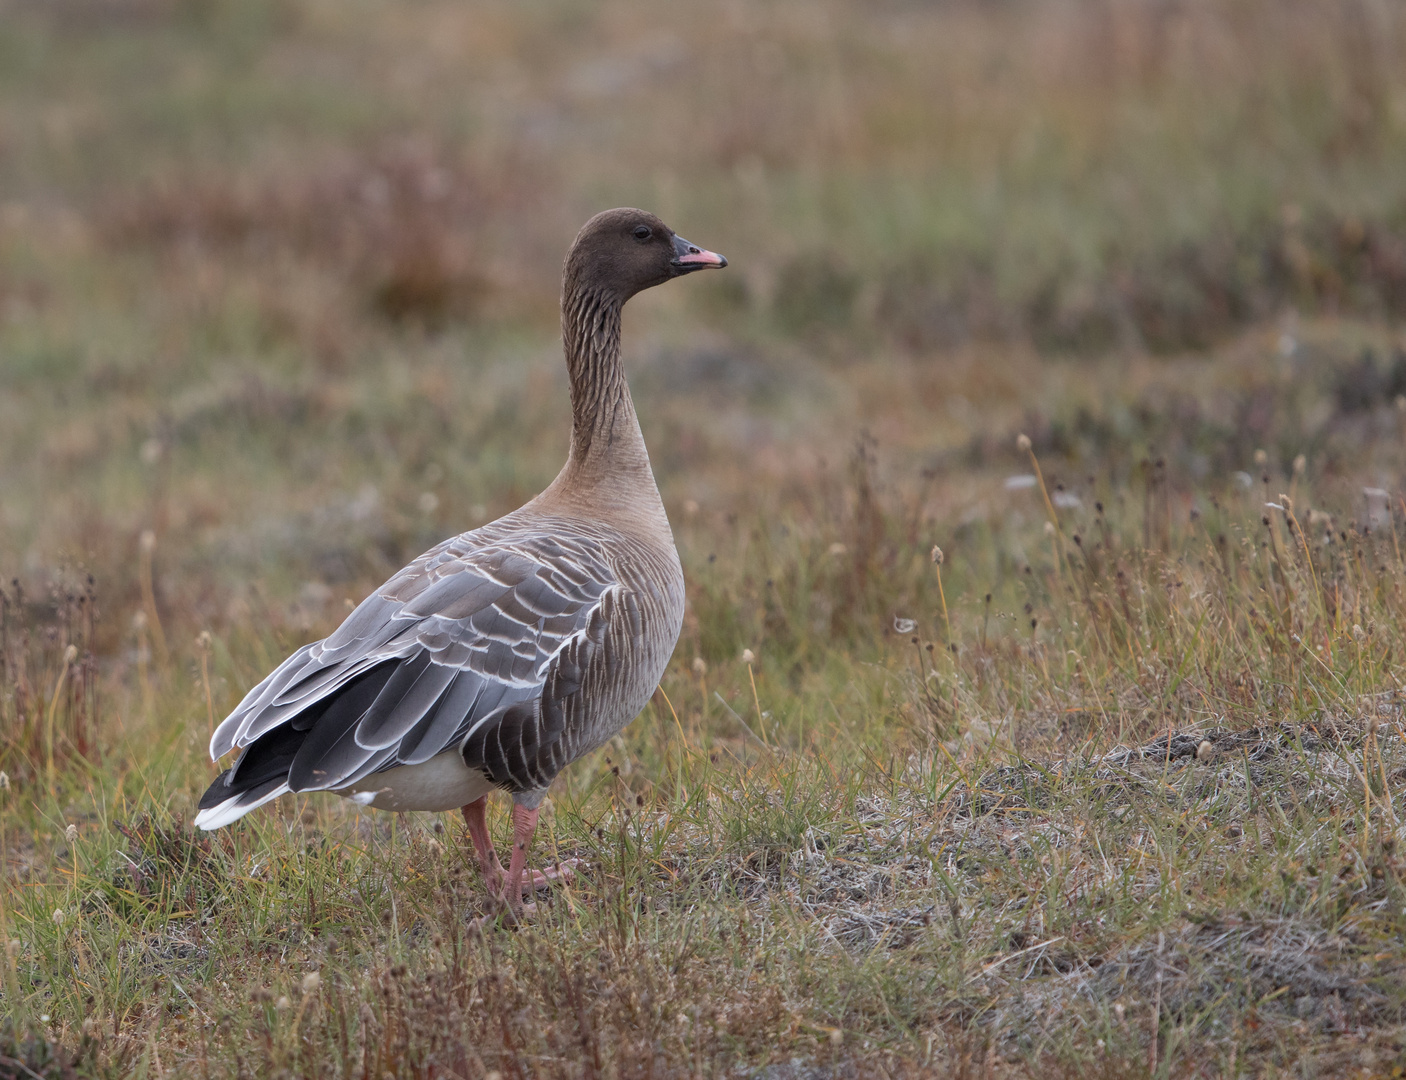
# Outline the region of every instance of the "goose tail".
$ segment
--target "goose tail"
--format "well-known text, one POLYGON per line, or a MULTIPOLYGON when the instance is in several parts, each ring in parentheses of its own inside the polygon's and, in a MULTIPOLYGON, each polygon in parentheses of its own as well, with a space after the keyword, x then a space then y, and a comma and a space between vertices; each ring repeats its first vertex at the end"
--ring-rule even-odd
POLYGON ((216 830, 232 823, 258 807, 277 798, 290 790, 286 781, 260 785, 252 789, 233 788, 228 784, 229 769, 218 777, 200 800, 199 811, 192 822, 196 827, 206 831, 216 830))

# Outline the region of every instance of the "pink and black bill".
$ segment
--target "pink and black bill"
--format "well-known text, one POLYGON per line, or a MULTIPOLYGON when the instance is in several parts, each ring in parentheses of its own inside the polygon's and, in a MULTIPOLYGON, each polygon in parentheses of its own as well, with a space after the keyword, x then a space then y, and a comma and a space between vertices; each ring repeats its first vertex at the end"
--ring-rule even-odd
POLYGON ((708 268, 722 268, 728 265, 727 260, 724 256, 701 248, 678 235, 673 236, 674 255, 672 265, 678 275, 689 273, 708 268))

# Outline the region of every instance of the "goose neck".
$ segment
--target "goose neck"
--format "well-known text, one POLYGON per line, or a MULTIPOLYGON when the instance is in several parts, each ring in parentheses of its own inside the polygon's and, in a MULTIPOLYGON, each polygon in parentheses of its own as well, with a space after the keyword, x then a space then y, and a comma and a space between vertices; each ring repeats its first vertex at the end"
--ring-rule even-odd
POLYGON ((620 301, 582 289, 565 294, 562 310, 563 337, 570 384, 573 424, 571 446, 567 462, 551 485, 534 502, 538 510, 608 522, 623 531, 640 536, 672 550, 672 538, 620 360, 620 301))
POLYGON ((585 287, 568 292, 562 307, 562 331, 569 377, 573 420, 570 458, 577 466, 604 465, 608 459, 627 458, 643 447, 620 356, 621 304, 616 298, 585 287))

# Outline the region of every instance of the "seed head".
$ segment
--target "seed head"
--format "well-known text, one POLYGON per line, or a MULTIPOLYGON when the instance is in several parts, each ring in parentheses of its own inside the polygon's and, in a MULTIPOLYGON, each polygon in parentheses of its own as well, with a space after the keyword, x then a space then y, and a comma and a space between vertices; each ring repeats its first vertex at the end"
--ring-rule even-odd
POLYGON ((1307 460, 1305 455, 1301 453, 1294 458, 1293 465, 1293 471, 1296 475, 1304 473, 1306 469, 1307 460))
POLYGON ((140 552, 145 555, 149 555, 154 551, 156 544, 156 537, 155 532, 149 529, 144 531, 140 534, 139 541, 140 552))
POLYGON ((281 1011, 285 1011, 291 1008, 291 999, 286 995, 281 995, 275 1003, 275 1008, 281 1011))
POLYGON ((316 971, 312 971, 304 976, 301 983, 302 992, 306 995, 314 994, 320 989, 320 974, 316 971))
POLYGON ((65 666, 73 665, 78 655, 77 645, 73 644, 69 644, 66 648, 64 654, 64 662, 65 666))
POLYGON ((707 664, 702 657, 696 656, 693 660, 691 665, 693 673, 700 677, 705 676, 707 672, 707 664))
POLYGON ((741 661, 745 664, 750 665, 755 662, 755 655, 750 648, 745 648, 741 654, 741 661))
POLYGON ((1352 624, 1351 631, 1354 638, 1355 639, 1360 642, 1365 640, 1367 636, 1366 632, 1360 624, 1352 624))
POLYGON ((10 789, 10 779, 7 773, 0 769, 0 791, 5 791, 10 789))
POLYGON ((1017 448, 1021 453, 1027 453, 1031 451, 1032 443, 1028 435, 1022 433, 1018 435, 1016 442, 1017 448))
POLYGON ((57 925, 61 926, 66 918, 66 914, 62 908, 56 908, 52 915, 53 922, 57 925))
POLYGON ((1262 449, 1257 449, 1253 454, 1254 461, 1257 466, 1264 466, 1268 461, 1268 455, 1266 451, 1262 449))
POLYGON ((1205 761, 1211 757, 1214 749, 1213 745, 1209 740, 1203 739, 1200 743, 1196 752, 1196 760, 1205 761))
POLYGON ((65 830, 65 838, 68 843, 72 844, 76 842, 78 838, 78 830, 76 824, 70 823, 65 830))
POLYGON ((943 550, 938 545, 934 545, 930 554, 932 562, 939 566, 943 564, 945 558, 943 550))

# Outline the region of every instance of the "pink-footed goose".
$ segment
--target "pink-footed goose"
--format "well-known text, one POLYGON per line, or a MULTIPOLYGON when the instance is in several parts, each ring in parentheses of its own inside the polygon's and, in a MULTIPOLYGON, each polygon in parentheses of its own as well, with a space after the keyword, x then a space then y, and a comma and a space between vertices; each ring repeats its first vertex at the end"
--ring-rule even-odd
POLYGON ((566 765, 606 742, 639 713, 655 688, 677 641, 685 606, 682 572, 619 357, 621 308, 634 293, 697 270, 726 266, 726 259, 679 238, 656 216, 633 208, 598 213, 579 233, 563 264, 562 326, 574 421, 567 463, 538 497, 490 524, 447 540, 415 560, 362 602, 332 635, 298 650, 250 692, 212 735, 211 758, 242 751, 201 798, 195 825, 213 831, 287 792, 330 791, 378 809, 443 811, 461 807, 490 894, 514 916, 522 913, 522 888, 542 886, 552 874, 532 873, 524 880, 526 854, 548 786, 566 765), (514 844, 506 876, 488 837, 485 797, 496 788, 513 798, 514 844))

